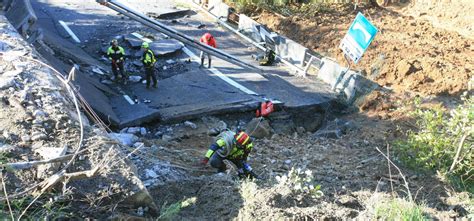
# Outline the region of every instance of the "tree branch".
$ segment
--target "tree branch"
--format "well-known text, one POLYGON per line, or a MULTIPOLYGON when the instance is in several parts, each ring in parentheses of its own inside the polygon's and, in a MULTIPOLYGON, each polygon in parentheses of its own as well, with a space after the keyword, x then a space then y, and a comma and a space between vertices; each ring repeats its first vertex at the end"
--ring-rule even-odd
POLYGON ((404 182, 404 185, 407 190, 408 195, 410 202, 413 202, 413 200, 409 187, 408 182, 407 182, 405 177, 397 165, 392 162, 382 151, 380 151, 378 147, 376 147, 377 151, 379 151, 389 162, 391 164, 397 169, 400 175, 404 182))
MULTIPOLYGON (((75 155, 73 154, 68 154, 70 155, 61 156, 59 157, 46 160, 31 161, 23 162, 8 163, 6 164, 0 164, 0 167, 16 170, 30 169, 31 168, 39 165, 53 163, 62 162, 70 159, 75 155)), ((84 149, 79 152, 80 153, 84 152, 88 149, 84 149)))
POLYGON ((454 170, 455 166, 457 163, 461 153, 462 149, 463 146, 465 141, 469 134, 469 131, 466 131, 463 136, 462 136, 458 147, 452 164, 448 172, 450 173, 454 170))

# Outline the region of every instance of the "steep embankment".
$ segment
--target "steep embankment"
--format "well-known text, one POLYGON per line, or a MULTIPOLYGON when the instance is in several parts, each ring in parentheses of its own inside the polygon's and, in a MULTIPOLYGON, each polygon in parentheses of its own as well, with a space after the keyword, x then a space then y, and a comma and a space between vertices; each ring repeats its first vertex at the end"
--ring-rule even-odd
POLYGON ((266 11, 258 15, 257 21, 280 33, 289 37, 321 54, 335 58, 342 64, 346 63, 340 50, 339 45, 354 17, 359 10, 378 28, 379 32, 359 63, 352 68, 363 70, 368 77, 373 79, 383 86, 392 88, 397 92, 410 92, 423 95, 457 94, 467 89, 467 83, 474 75, 474 39, 465 37, 472 32, 472 10, 474 2, 470 1, 463 1, 455 3, 438 4, 431 1, 429 5, 419 3, 407 5, 401 10, 397 7, 381 9, 363 7, 355 10, 351 4, 323 6, 318 10, 310 10, 297 13, 287 17, 266 11), (431 21, 437 19, 434 27, 431 21), (452 27, 448 24, 457 24, 452 27))
MULTIPOLYGON (((118 150, 119 144, 111 140, 102 128, 96 128, 90 125, 87 119, 79 109, 75 94, 61 75, 50 68, 34 49, 30 47, 9 23, 4 16, 0 16, 0 131, 2 135, 0 139, 0 156, 3 169, 2 178, 5 194, 2 194, 2 202, 10 202, 12 215, 16 219, 20 218, 35 219, 42 216, 48 219, 74 217, 86 217, 105 218, 116 212, 126 212, 138 206, 154 207, 146 190, 140 180, 136 177, 133 169, 127 162, 127 158, 118 150)), ((4 204, 2 217, 10 217, 8 206, 4 204)))

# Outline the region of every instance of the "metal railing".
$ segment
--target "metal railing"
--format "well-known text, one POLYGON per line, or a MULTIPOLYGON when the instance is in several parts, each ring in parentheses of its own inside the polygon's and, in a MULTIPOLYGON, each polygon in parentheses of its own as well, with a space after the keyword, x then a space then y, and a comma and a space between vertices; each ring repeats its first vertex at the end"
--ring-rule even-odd
POLYGON ((195 48, 210 54, 221 59, 239 66, 245 68, 256 70, 262 73, 262 70, 253 65, 244 62, 224 52, 206 45, 194 40, 183 34, 155 20, 125 5, 116 0, 95 0, 99 3, 113 10, 129 17, 145 25, 162 33, 187 45, 195 48))

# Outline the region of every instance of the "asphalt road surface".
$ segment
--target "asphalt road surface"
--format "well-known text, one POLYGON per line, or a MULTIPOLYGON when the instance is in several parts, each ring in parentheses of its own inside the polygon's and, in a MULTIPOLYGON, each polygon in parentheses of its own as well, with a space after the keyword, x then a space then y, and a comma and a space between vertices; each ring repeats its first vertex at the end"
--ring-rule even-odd
MULTIPOLYGON (((83 95, 99 114, 109 122, 119 127, 136 125, 156 121, 177 121, 206 115, 248 111, 255 109, 260 101, 267 99, 281 102, 284 107, 293 109, 326 106, 334 100, 335 96, 327 85, 317 80, 291 76, 283 65, 264 67, 262 73, 256 73, 251 70, 245 69, 216 58, 213 59, 213 69, 200 68, 195 56, 200 52, 190 47, 165 57, 158 57, 157 71, 160 79, 157 89, 147 90, 142 82, 131 83, 124 85, 116 83, 108 84, 100 83, 108 79, 107 75, 93 74, 92 69, 99 66, 104 71, 109 71, 109 65, 102 57, 100 50, 105 47, 112 38, 136 32, 159 36, 159 33, 90 0, 77 1, 57 0, 32 0, 33 7, 39 19, 39 25, 44 31, 44 42, 55 51, 54 55, 40 50, 57 68, 65 71, 74 63, 80 65, 81 76, 76 83, 81 89, 83 95), (138 103, 130 102, 137 99, 138 103)), ((217 39, 218 48, 244 61, 257 65, 250 56, 257 53, 250 45, 231 32, 218 26, 209 18, 198 12, 186 16, 159 21, 197 40, 204 32, 211 32, 217 39), (204 24, 204 28, 198 28, 197 24, 204 24)), ((167 0, 146 1, 126 1, 130 6, 147 13, 163 14, 174 11, 175 2, 167 0)), ((144 76, 140 68, 131 64, 138 59, 132 57, 126 61, 134 74, 144 76)), ((127 48, 129 54, 135 54, 133 50, 127 48)))

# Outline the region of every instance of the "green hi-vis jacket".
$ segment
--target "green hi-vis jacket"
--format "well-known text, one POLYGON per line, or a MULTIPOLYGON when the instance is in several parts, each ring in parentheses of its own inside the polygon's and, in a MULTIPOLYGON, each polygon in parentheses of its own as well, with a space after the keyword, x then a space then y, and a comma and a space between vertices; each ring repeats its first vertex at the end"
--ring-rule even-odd
POLYGON ((247 158, 253 147, 252 141, 243 147, 238 146, 234 137, 235 133, 231 131, 225 131, 219 134, 215 143, 211 144, 205 156, 207 158, 209 158, 215 153, 219 154, 222 157, 227 158, 233 160, 241 160, 246 161, 247 158))
POLYGON ((143 53, 142 60, 143 65, 147 68, 149 68, 153 67, 156 62, 155 56, 152 50, 148 49, 143 53))
POLYGON ((122 60, 123 62, 125 55, 125 51, 122 47, 118 46, 117 47, 111 46, 110 46, 107 51, 107 55, 110 60, 117 61, 122 60))

